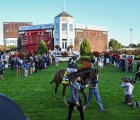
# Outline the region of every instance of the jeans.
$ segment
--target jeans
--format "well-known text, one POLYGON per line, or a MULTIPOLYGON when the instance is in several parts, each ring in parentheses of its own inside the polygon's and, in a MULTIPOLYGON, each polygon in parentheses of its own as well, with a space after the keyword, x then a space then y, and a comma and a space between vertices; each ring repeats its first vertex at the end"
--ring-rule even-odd
POLYGON ((104 109, 101 102, 100 95, 98 89, 99 88, 90 88, 89 90, 89 94, 88 98, 86 102, 86 107, 88 107, 88 104, 91 100, 94 95, 96 98, 97 103, 99 107, 100 112, 101 111, 105 110, 104 109))
POLYGON ((91 68, 94 68, 94 63, 91 63, 91 68))
POLYGON ((134 72, 134 65, 132 65, 132 72, 134 72))
POLYGON ((138 76, 139 80, 140 80, 140 72, 136 72, 135 79, 136 81, 138 76))

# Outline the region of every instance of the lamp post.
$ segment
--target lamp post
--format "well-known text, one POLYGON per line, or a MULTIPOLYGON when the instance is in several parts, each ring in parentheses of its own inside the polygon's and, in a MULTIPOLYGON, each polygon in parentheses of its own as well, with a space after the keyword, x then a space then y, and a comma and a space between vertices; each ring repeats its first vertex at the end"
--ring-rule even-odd
POLYGON ((132 33, 133 29, 132 28, 128 29, 130 30, 130 47, 131 49, 131 45, 132 33))

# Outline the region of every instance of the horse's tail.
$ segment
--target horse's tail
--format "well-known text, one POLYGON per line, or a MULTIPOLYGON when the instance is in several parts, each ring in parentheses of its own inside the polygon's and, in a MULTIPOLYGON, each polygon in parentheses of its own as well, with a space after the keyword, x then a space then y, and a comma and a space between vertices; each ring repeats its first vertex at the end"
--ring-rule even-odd
POLYGON ((55 82, 56 74, 57 76, 58 70, 55 74, 55 76, 51 82, 48 84, 53 84, 51 83, 55 82))
POLYGON ((55 83, 55 78, 50 82, 51 85, 54 81, 55 83))

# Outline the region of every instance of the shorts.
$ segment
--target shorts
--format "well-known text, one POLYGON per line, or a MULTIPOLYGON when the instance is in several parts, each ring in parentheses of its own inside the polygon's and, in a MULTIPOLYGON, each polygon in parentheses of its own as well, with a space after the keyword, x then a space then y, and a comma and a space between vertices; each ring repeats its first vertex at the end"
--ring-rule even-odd
POLYGON ((132 97, 132 95, 125 95, 125 104, 130 103, 131 103, 132 97))

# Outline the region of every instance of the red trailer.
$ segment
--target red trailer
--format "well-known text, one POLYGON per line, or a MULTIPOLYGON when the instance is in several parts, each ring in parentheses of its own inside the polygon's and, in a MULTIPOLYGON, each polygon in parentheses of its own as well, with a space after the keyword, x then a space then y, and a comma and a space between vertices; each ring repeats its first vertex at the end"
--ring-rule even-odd
POLYGON ((43 25, 39 25, 27 26, 19 27, 19 31, 18 34, 19 32, 18 45, 19 49, 24 51, 27 52, 27 51, 30 52, 36 52, 38 48, 38 46, 41 40, 43 40, 46 44, 49 50, 53 50, 54 49, 53 46, 54 46, 53 39, 53 33, 54 27, 53 29, 53 24, 41 24, 43 25))

